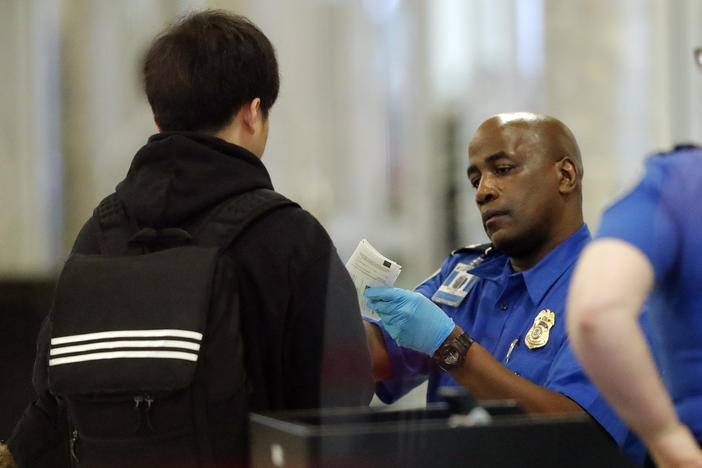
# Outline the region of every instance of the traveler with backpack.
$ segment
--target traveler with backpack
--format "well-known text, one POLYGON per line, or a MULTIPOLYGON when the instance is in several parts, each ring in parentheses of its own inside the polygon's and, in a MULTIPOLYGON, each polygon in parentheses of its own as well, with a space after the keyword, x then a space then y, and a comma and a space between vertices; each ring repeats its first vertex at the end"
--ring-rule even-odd
POLYGON ((248 411, 366 405, 373 394, 369 354, 354 287, 326 231, 309 213, 275 192, 261 159, 268 134, 268 113, 278 94, 279 80, 274 49, 264 34, 246 18, 212 10, 187 16, 156 38, 143 63, 144 86, 159 130, 135 155, 128 173, 112 195, 103 200, 81 230, 57 284, 53 306, 40 331, 33 379, 38 398, 26 410, 0 454, 0 464, 13 456, 17 466, 241 466, 246 464, 248 411))

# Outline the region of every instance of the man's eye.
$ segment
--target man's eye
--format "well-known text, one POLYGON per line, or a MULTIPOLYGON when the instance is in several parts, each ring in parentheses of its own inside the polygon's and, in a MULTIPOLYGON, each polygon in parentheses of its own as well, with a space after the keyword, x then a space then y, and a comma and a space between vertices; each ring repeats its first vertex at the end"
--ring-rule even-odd
POLYGON ((478 178, 471 180, 470 183, 473 188, 477 189, 480 182, 480 179, 478 178))
POLYGON ((500 166, 495 169, 495 171, 496 173, 502 175, 506 174, 512 170, 513 168, 513 166, 500 166))

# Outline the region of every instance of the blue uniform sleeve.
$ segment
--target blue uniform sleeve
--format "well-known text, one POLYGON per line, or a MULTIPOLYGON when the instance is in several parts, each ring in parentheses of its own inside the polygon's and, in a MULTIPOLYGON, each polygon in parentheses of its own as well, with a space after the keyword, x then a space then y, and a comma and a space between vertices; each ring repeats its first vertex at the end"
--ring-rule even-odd
MULTIPOLYGON (((392 379, 376 383, 376 394, 382 402, 389 404, 395 401, 426 380, 434 364, 429 356, 419 352, 398 346, 389 334, 384 329, 381 322, 363 317, 368 321, 376 324, 381 328, 390 360, 393 375, 392 379)), ((414 290, 430 298, 440 285, 445 263, 443 267, 414 290)))
POLYGON ((666 184, 667 174, 666 167, 657 163, 655 157, 647 166, 647 171, 643 180, 630 192, 617 202, 608 208, 603 215, 596 238, 615 238, 623 240, 638 248, 649 260, 653 267, 656 279, 661 280, 674 262, 677 240, 679 233, 668 204, 663 197, 663 191, 666 184))
POLYGON ((391 365, 393 378, 383 381, 377 382, 375 392, 382 402, 388 404, 392 403, 420 384, 428 378, 430 367, 430 358, 424 354, 416 351, 398 346, 396 343, 383 327, 382 321, 372 319, 364 316, 363 320, 377 325, 381 329, 391 365))

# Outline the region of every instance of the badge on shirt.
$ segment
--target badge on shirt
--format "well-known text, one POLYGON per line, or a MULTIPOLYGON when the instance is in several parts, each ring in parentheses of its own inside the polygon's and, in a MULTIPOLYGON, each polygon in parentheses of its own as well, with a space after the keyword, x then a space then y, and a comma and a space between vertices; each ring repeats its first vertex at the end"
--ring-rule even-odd
POLYGON ((525 343, 528 348, 531 349, 539 348, 545 346, 548 341, 551 327, 555 324, 555 314, 547 308, 539 312, 531 328, 525 337, 525 343))
POLYGON ((459 263, 455 266, 453 270, 432 297, 432 301, 454 307, 460 305, 463 300, 474 285, 478 278, 467 272, 474 267, 475 262, 471 262, 471 264, 459 263))

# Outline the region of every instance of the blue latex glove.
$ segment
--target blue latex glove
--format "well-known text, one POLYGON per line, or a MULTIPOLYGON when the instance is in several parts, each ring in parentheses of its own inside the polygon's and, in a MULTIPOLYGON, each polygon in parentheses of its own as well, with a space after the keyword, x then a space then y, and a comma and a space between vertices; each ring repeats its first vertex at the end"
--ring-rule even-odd
POLYGON ((455 326, 454 322, 433 302, 421 294, 403 289, 387 287, 372 287, 364 290, 364 296, 369 299, 366 305, 380 315, 384 328, 396 342, 400 346, 416 350, 431 356, 452 332, 455 326))

